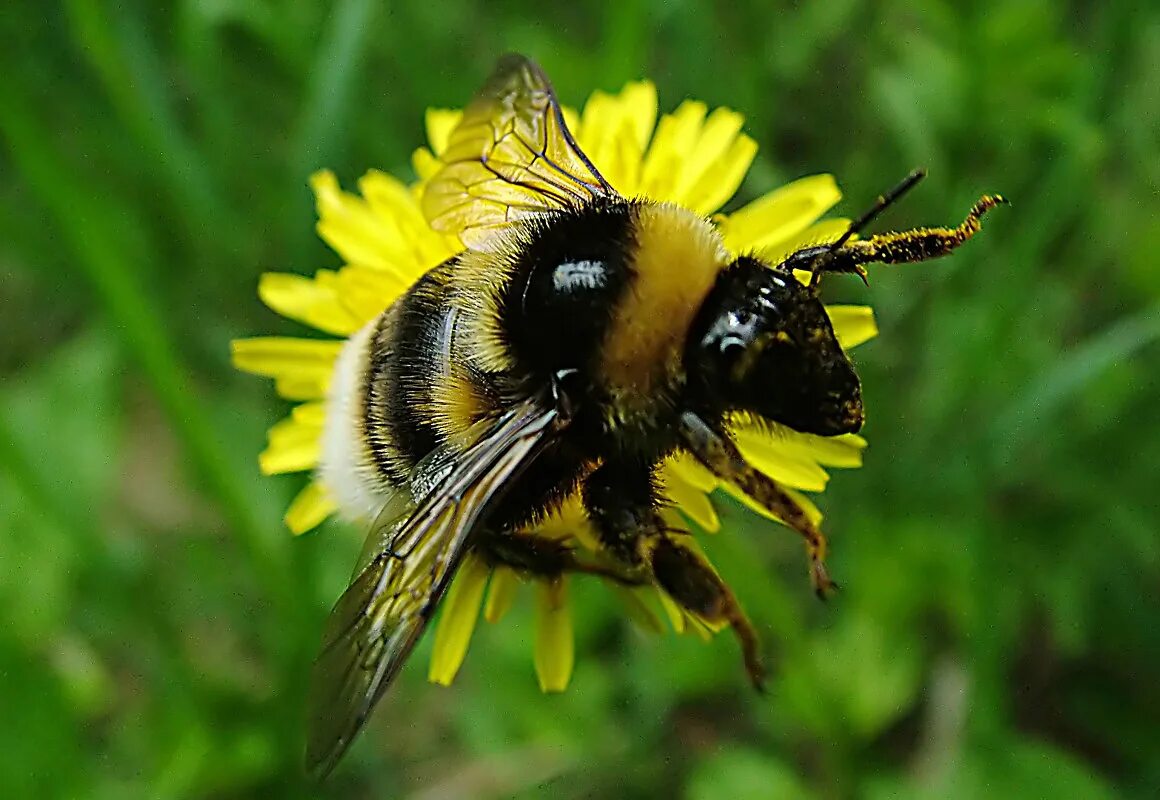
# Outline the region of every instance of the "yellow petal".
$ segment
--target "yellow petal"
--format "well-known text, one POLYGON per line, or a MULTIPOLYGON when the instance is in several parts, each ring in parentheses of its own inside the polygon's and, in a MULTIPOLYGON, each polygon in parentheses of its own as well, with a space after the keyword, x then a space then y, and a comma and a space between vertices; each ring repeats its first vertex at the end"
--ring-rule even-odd
POLYGON ((705 215, 714 211, 730 198, 740 184, 757 150, 755 141, 739 134, 743 121, 743 116, 727 108, 716 108, 706 119, 690 151, 686 152, 681 171, 671 199, 705 215))
MULTIPOLYGON (((798 250, 833 242, 846 232, 851 220, 840 217, 835 217, 817 221, 800 231, 786 237, 766 241, 756 254, 770 266, 776 266, 798 250)), ((809 285, 813 276, 810 272, 795 269, 794 274, 803 285, 809 285)))
POLYGON ((464 660, 478 617, 490 568, 483 560, 473 555, 467 555, 444 601, 436 632, 428 676, 429 681, 446 686, 451 684, 464 660))
POLYGON ((686 99, 674 113, 662 116, 642 168, 640 191, 655 200, 676 202, 687 159, 697 141, 707 110, 706 104, 686 99))
POLYGON ((821 524, 824 516, 820 510, 809 497, 791 488, 785 487, 784 489, 805 513, 810 523, 816 526, 821 524))
POLYGON ((359 191, 369 208, 386 223, 401 226, 405 222, 408 229, 424 229, 422 213, 409 188, 404 182, 394 176, 376 169, 370 169, 358 181, 359 191))
POLYGON ((639 171, 641 151, 634 148, 635 140, 627 120, 621 112, 619 99, 602 92, 594 92, 584 107, 577 139, 582 149, 607 181, 622 194, 631 195, 635 190, 636 177, 639 171))
POLYGON ((574 132, 577 141, 588 156, 600 167, 599 163, 595 158, 596 151, 614 131, 619 122, 619 110, 617 101, 613 96, 598 90, 590 95, 581 113, 580 123, 574 132))
POLYGON ((277 394, 285 399, 293 401, 311 401, 325 398, 328 392, 329 378, 309 376, 302 377, 292 376, 290 377, 280 377, 275 380, 275 389, 277 394))
POLYGON ((571 532, 576 542, 586 549, 592 552, 598 552, 602 547, 596 530, 586 518, 583 522, 575 527, 571 532))
MULTIPOLYGON (((823 515, 814 503, 806 496, 788 487, 782 487, 786 494, 790 496, 805 513, 811 524, 818 525, 823 520, 823 515)), ((731 484, 724 484, 723 487, 725 491, 748 508, 768 519, 784 524, 782 520, 759 505, 735 486, 731 484)))
POLYGON ((700 552, 691 536, 691 532, 685 518, 673 508, 669 507, 661 507, 660 514, 664 523, 668 528, 670 533, 677 534, 682 534, 688 537, 687 539, 682 539, 683 545, 694 548, 696 552, 700 552))
POLYGON ((712 165, 728 148, 741 131, 744 120, 743 115, 724 107, 720 107, 713 110, 706 119, 699 133, 695 147, 689 154, 689 171, 695 175, 699 174, 712 165))
POLYGON ((763 422, 759 423, 743 418, 731 421, 730 428, 739 443, 744 442, 746 447, 765 451, 768 458, 788 458, 808 461, 826 466, 845 468, 855 468, 862 466, 862 452, 868 444, 864 438, 855 434, 843 434, 838 436, 828 437, 798 432, 783 426, 763 422))
POLYGON ((786 438, 753 428, 743 428, 734 431, 737 446, 747 461, 760 471, 779 483, 799 489, 817 492, 824 491, 829 475, 807 454, 783 446, 786 438))
POLYGON ((260 277, 258 292, 261 299, 270 308, 282 315, 332 334, 347 336, 359 328, 360 322, 352 317, 332 288, 314 280, 302 276, 284 273, 265 273, 260 277))
POLYGON ((428 142, 434 154, 441 154, 445 149, 452 130, 457 126, 462 116, 462 110, 430 108, 425 115, 425 124, 428 142))
POLYGON ((684 479, 680 471, 672 467, 670 463, 665 463, 661 473, 664 484, 664 494, 675 503, 679 510, 705 530, 711 532, 719 531, 720 523, 715 510, 705 491, 684 479))
POLYGON ((832 176, 825 174, 802 178, 760 197, 719 222, 719 226, 728 248, 734 252, 749 251, 767 247, 801 233, 839 200, 841 195, 832 176))
POLYGON ((321 450, 321 428, 302 423, 292 415, 276 424, 268 431, 268 446, 259 456, 259 463, 262 473, 268 475, 308 470, 317 466, 321 450))
POLYGON ((574 642, 571 616, 567 596, 567 579, 563 577, 552 581, 537 581, 536 628, 536 637, 534 653, 534 663, 541 690, 545 692, 562 692, 569 684, 574 662, 574 642))
MULTIPOLYGON (((797 250, 834 242, 848 230, 851 221, 843 217, 833 217, 819 220, 784 238, 767 241, 762 245, 761 254, 768 262, 775 265, 797 250)), ((807 285, 811 274, 805 273, 807 285)))
POLYGON ((334 174, 324 170, 311 176, 311 185, 315 193, 318 216, 317 230, 320 236, 349 263, 380 269, 396 274, 405 281, 422 269, 414 263, 416 258, 412 238, 406 235, 400 225, 402 221, 392 213, 379 213, 363 199, 340 190, 334 174))
POLYGON ((658 586, 655 591, 663 609, 669 619, 671 625, 676 633, 681 634, 685 633, 687 628, 687 618, 685 613, 682 609, 670 595, 658 586))
POLYGON ((638 148, 642 152, 647 146, 656 124, 658 105, 656 86, 650 80, 627 83, 619 95, 624 114, 628 121, 638 148))
POLYGON ((238 369, 261 376, 310 382, 320 381, 324 387, 328 384, 335 360, 341 350, 342 342, 281 337, 257 337, 231 341, 232 364, 238 369))
POLYGON ((717 487, 720 482, 709 470, 702 465, 692 456, 687 453, 680 453, 666 461, 666 469, 670 469, 687 483, 707 494, 717 487))
POLYGON ((579 127, 580 123, 580 119, 579 115, 575 109, 566 105, 562 105, 560 109, 562 115, 565 123, 570 133, 574 133, 579 127))
POLYGON ((862 453, 868 442, 862 437, 855 434, 847 434, 831 437, 825 437, 795 432, 791 432, 780 441, 780 447, 788 453, 799 453, 804 457, 810 458, 825 466, 844 468, 856 468, 862 466, 862 453))
POLYGON ((268 447, 260 456, 264 474, 272 474, 310 469, 316 466, 319 453, 322 427, 303 421, 293 414, 280 421, 268 430, 268 447), (310 456, 294 455, 304 450, 310 452, 310 456), (304 466, 297 463, 300 459, 307 459, 304 466))
POLYGON ((315 528, 337 509, 337 504, 322 485, 313 480, 293 499, 284 516, 284 522, 293 534, 299 535, 315 528))
POLYGON ((546 517, 536 524, 534 531, 535 535, 556 539, 566 539, 574 536, 574 529, 586 522, 586 514, 579 493, 574 493, 556 508, 546 517))
POLYGON ((647 81, 627 83, 619 94, 611 95, 601 91, 593 92, 584 108, 579 125, 575 131, 577 140, 590 157, 589 147, 598 147, 612 136, 627 135, 642 152, 647 145, 656 122, 657 106, 656 86, 647 81), (622 128, 627 123, 628 128, 622 128))
POLYGON ((643 152, 631 132, 631 124, 629 120, 622 120, 617 133, 612 136, 602 151, 602 164, 608 171, 605 177, 624 196, 636 196, 639 191, 643 152))
POLYGON ((412 154, 412 166, 416 174, 421 182, 426 182, 436 174, 444 165, 431 151, 426 148, 418 148, 412 154))
POLYGON ((629 196, 637 194, 643 154, 655 123, 657 107, 655 87, 649 83, 629 83, 617 96, 598 91, 593 93, 585 106, 577 132, 577 140, 604 177, 621 193, 629 196))
POLYGON ((878 332, 873 311, 870 307, 853 305, 830 305, 825 307, 829 316, 839 343, 845 349, 852 348, 877 336, 878 332))
POLYGON ((326 405, 322 402, 310 402, 295 406, 292 410, 292 417, 301 424, 311 426, 321 431, 325 424, 326 405))
POLYGON ((486 604, 484 608, 484 618, 490 623, 496 623, 509 611, 513 603, 519 587, 520 579, 514 571, 507 567, 500 566, 494 569, 489 587, 486 604))
POLYGON ((388 242, 381 241, 381 224, 363 201, 342 191, 333 173, 325 170, 311 175, 310 184, 315 194, 318 218, 317 231, 326 242, 347 261, 385 269, 390 265, 382 253, 391 249, 388 242))
POLYGON ((359 180, 359 188, 369 207, 379 219, 384 229, 392 231, 392 241, 399 246, 392 257, 393 264, 404 283, 409 285, 427 270, 455 253, 448 246, 448 239, 431 229, 411 188, 391 175, 377 170, 370 170, 359 180))
POLYGON ((707 215, 717 210, 732 198, 741 184, 757 152, 757 143, 748 136, 740 135, 732 142, 729 147, 701 176, 685 195, 686 204, 696 212, 707 215))
POLYGON ((355 266, 347 266, 338 272, 336 279, 336 292, 341 301, 360 328, 376 317, 409 288, 410 283, 406 282, 395 273, 355 266))
POLYGON ((539 536, 561 540, 574 540, 587 549, 594 552, 600 549, 597 535, 588 518, 578 492, 571 495, 544 519, 537 523, 533 532, 539 536))

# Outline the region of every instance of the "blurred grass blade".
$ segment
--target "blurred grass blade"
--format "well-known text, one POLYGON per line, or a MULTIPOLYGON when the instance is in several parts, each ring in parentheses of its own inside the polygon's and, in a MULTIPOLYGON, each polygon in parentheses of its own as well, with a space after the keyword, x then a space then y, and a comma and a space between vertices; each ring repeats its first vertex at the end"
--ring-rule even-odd
POLYGON ((321 39, 308 81, 307 89, 295 135, 297 174, 304 176, 328 164, 350 129, 348 115, 353 86, 362 66, 373 25, 369 24, 377 4, 371 0, 338 0, 334 5, 325 34, 321 39))
POLYGON ((1062 406, 1080 391, 1110 368, 1126 360, 1143 347, 1160 339, 1160 303, 1129 317, 1124 318, 1061 357, 1051 368, 1030 381, 1029 388, 1002 413, 993 429, 994 451, 998 465, 1009 466, 1027 441, 1047 427, 1058 423, 1062 406))
MULTIPOLYGON (((23 495, 28 506, 48 522, 71 533, 83 530, 76 510, 72 505, 55 502, 52 491, 40 478, 27 456, 17 444, 12 434, 7 420, 0 416, 0 473, 7 477, 23 495)), ((77 541, 86 544, 86 537, 74 536, 77 541)))
POLYGON ((120 4, 109 5, 93 0, 69 0, 67 5, 74 41, 93 67, 121 120, 142 147, 146 162, 158 164, 165 187, 186 216, 191 235, 198 237, 212 232, 218 238, 233 228, 218 223, 228 216, 223 197, 213 184, 210 167, 182 129, 171 105, 172 89, 165 82, 166 74, 161 60, 151 44, 141 20, 133 16, 128 7, 120 4))
POLYGON ((289 174, 299 191, 293 197, 300 206, 286 216, 283 238, 293 252, 302 252, 308 249, 314 231, 301 221, 312 214, 313 200, 301 187, 307 175, 322 167, 331 167, 334 154, 341 149, 349 132, 357 127, 348 118, 353 86, 365 57, 373 26, 370 22, 377 4, 371 0, 339 0, 333 5, 326 30, 320 38, 309 72, 304 97, 292 138, 293 154, 289 174))
POLYGON ((251 506, 229 468, 225 451, 196 395, 161 312, 150 301, 132 269, 134 259, 124 241, 133 219, 117 211, 114 203, 95 188, 84 185, 83 179, 58 158, 52 147, 53 138, 31 114, 38 105, 19 95, 14 83, 0 83, 0 126, 16 165, 37 199, 49 210, 74 253, 74 262, 90 281, 105 312, 130 353, 140 363, 201 479, 215 496, 271 598, 289 603, 289 589, 281 579, 284 551, 256 519, 251 506))

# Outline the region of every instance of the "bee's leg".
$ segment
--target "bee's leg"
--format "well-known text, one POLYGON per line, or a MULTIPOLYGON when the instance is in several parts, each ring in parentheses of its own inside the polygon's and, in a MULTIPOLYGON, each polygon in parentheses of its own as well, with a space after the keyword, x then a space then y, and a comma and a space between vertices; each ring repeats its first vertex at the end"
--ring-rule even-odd
POLYGON ((753 500, 800 534, 804 538, 810 565, 811 582, 816 593, 824 599, 838 588, 829 575, 825 563, 828 547, 826 537, 797 501, 773 480, 750 465, 727 436, 714 430, 699 417, 691 412, 686 412, 681 419, 681 434, 686 446, 700 462, 718 477, 735 485, 753 500))
POLYGON ((690 546, 687 532, 673 530, 666 525, 660 512, 659 494, 649 465, 606 462, 587 479, 583 495, 586 508, 607 555, 625 566, 627 573, 647 576, 648 582, 654 582, 682 608, 711 624, 731 626, 740 643, 746 669, 755 687, 762 689, 765 674, 757 633, 732 591, 703 556, 690 546))
POLYGON ((549 578, 568 573, 590 574, 609 579, 627 586, 637 586, 644 582, 640 576, 583 557, 568 543, 560 538, 542 535, 532 529, 515 531, 484 531, 478 536, 474 546, 479 554, 490 564, 506 566, 519 573, 549 578))
POLYGON ((981 218, 989 210, 1008 201, 1000 195, 985 195, 976 202, 960 225, 954 228, 934 227, 879 234, 863 239, 848 242, 832 252, 819 257, 816 272, 854 272, 864 276, 862 265, 875 262, 896 264, 923 261, 948 254, 974 236, 981 228, 981 218))
POLYGON ((702 619, 714 625, 729 624, 739 642, 746 671, 754 687, 763 692, 766 673, 757 632, 730 588, 700 553, 687 546, 680 537, 668 533, 649 539, 648 555, 652 571, 657 582, 680 606, 702 619))

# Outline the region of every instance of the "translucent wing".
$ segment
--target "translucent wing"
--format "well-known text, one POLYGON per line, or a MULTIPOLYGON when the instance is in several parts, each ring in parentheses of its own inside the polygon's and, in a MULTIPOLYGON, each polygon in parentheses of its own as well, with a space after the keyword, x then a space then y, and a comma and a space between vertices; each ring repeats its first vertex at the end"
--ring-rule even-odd
POLYGON ((564 424, 557 412, 530 400, 491 424, 465 451, 451 458, 439 451, 426 461, 433 473, 429 491, 417 501, 407 498, 389 504, 372 527, 362 561, 366 563, 332 610, 312 676, 309 731, 306 758, 310 773, 325 777, 342 756, 405 661, 432 616, 470 542, 471 537, 505 487, 551 441, 564 424))
POLYGON ((618 195, 579 148, 568 129, 551 84, 538 65, 522 56, 512 54, 501 58, 488 82, 464 112, 441 157, 446 166, 431 179, 424 191, 422 208, 435 230, 458 234, 467 247, 477 247, 490 232, 509 222, 618 195))

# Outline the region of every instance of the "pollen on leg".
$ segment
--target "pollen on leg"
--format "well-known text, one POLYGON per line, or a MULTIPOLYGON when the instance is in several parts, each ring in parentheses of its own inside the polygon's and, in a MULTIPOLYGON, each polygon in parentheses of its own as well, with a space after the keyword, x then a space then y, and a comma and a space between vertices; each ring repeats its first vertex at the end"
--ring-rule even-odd
POLYGON ((949 254, 970 239, 981 230, 981 217, 998 205, 1009 203, 1003 195, 984 195, 974 204, 962 223, 956 227, 915 228, 911 230, 878 234, 863 240, 850 242, 834 252, 832 271, 856 271, 858 265, 874 262, 898 264, 923 261, 949 254))

